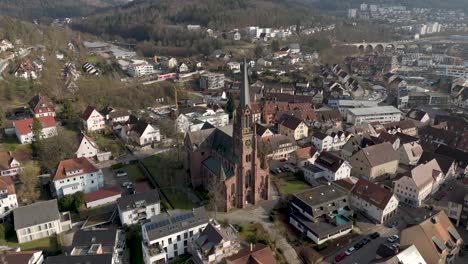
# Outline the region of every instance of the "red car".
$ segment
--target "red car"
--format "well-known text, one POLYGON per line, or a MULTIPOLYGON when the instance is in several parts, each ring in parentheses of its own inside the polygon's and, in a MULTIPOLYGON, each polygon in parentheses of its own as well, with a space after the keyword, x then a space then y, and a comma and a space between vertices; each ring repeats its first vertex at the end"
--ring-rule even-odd
POLYGON ((346 256, 347 255, 343 252, 339 254, 335 257, 335 261, 338 262, 342 261, 346 256))

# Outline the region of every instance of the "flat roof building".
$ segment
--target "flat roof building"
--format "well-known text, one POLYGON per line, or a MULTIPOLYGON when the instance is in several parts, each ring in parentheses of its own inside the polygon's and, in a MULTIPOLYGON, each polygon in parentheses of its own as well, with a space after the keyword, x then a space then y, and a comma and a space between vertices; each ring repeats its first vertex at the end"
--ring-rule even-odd
POLYGON ((378 106, 376 107, 362 108, 358 108, 348 109, 347 118, 347 122, 353 124, 358 125, 364 123, 378 122, 383 123, 396 122, 400 121, 401 117, 401 111, 396 108, 392 106, 378 106))

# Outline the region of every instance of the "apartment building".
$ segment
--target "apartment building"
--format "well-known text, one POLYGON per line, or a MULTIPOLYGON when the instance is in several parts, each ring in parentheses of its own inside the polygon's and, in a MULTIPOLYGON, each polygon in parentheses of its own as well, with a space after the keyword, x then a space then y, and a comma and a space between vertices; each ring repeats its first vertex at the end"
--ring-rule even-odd
POLYGON ((225 77, 224 74, 214 73, 209 72, 201 75, 200 76, 199 84, 201 89, 207 89, 211 90, 216 89, 220 89, 224 88, 225 77))
POLYGON ((364 123, 378 122, 383 123, 396 122, 400 121, 401 117, 401 111, 396 108, 392 106, 376 106, 378 107, 360 108, 348 109, 347 118, 347 123, 358 125, 364 123))
POLYGON ((130 225, 137 224, 156 215, 160 214, 161 210, 159 192, 156 190, 152 190, 147 192, 124 196, 120 197, 117 201, 117 206, 120 219, 122 225, 130 225))

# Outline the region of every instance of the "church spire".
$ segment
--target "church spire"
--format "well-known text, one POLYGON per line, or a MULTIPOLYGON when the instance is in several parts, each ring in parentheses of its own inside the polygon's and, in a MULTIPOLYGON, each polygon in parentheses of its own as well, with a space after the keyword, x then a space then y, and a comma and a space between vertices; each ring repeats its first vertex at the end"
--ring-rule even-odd
POLYGON ((244 58, 243 67, 243 78, 242 82, 240 104, 241 108, 245 108, 246 106, 250 105, 250 94, 249 90, 248 73, 248 67, 247 63, 246 58, 244 58))

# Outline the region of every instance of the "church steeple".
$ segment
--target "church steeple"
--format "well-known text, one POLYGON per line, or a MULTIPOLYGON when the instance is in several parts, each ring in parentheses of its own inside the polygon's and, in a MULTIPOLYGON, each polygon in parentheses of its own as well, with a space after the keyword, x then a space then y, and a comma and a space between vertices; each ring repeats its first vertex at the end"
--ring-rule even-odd
POLYGON ((248 65, 246 59, 247 58, 244 58, 243 67, 243 75, 241 91, 240 102, 240 106, 241 108, 245 108, 246 106, 250 106, 250 93, 249 89, 248 72, 248 65))

